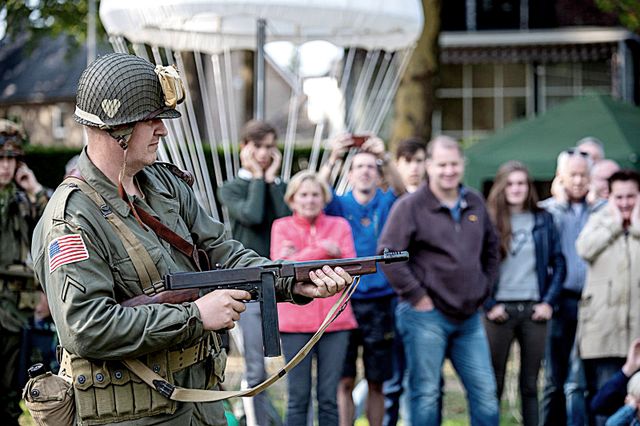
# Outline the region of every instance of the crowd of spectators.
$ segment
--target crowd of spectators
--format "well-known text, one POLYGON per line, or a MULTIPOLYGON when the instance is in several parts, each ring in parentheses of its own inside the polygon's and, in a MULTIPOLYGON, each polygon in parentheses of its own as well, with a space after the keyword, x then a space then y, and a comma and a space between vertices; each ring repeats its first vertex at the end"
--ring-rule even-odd
MULTIPOLYGON (((331 327, 308 358, 290 373, 285 425, 313 424, 313 406, 316 402, 320 425, 352 425, 361 402, 351 397, 356 383, 356 359, 361 355, 367 389, 364 412, 370 425, 395 425, 401 417, 404 424, 435 425, 442 423, 443 361, 449 358, 464 387, 472 425, 498 425, 508 358, 515 340, 519 347, 519 387, 523 425, 595 425, 614 424, 637 423, 640 378, 629 379, 640 366, 640 320, 637 260, 640 254, 639 176, 606 158, 602 142, 587 137, 559 154, 550 198, 540 201, 526 164, 512 160, 500 166, 487 199, 464 184, 464 154, 458 142, 442 135, 427 143, 414 137, 400 142, 393 157, 376 135, 367 135, 365 143, 355 145, 351 134, 337 135, 330 143, 330 154, 318 173, 303 171, 293 177, 285 190, 277 175, 280 162, 275 130, 264 123, 250 122, 246 129, 262 128, 262 133, 245 132, 241 154, 243 168, 238 178, 222 187, 219 198, 229 209, 235 237, 262 254, 268 252, 273 260, 312 260, 374 255, 385 249, 410 251, 408 263, 386 265, 376 274, 362 277, 347 309, 331 327), (336 190, 340 174, 346 175, 347 190, 339 194, 336 190), (314 395, 311 388, 313 364, 318 385, 314 395), (541 369, 545 373, 542 387, 538 386, 541 369)), ((280 307, 280 327, 285 357, 289 360, 313 335, 333 303, 331 299, 315 301, 304 307, 280 307)), ((246 312, 240 322, 244 329, 247 364, 260 365, 260 375, 246 371, 250 386, 265 377, 257 326, 248 324, 246 312), (254 358, 248 356, 253 343, 254 358)), ((259 413, 263 404, 256 403, 258 425, 278 424, 276 420, 259 413)))
MULTIPOLYGON (((607 426, 640 425, 640 262, 640 175, 606 158, 603 143, 588 137, 559 153, 550 198, 540 201, 526 164, 511 160, 499 168, 487 198, 463 184, 465 165, 464 152, 456 140, 441 135, 427 143, 415 137, 400 142, 393 156, 375 134, 366 135, 362 144, 349 134, 337 135, 330 143, 330 152, 319 172, 301 171, 286 184, 278 177, 282 156, 277 146, 277 131, 266 122, 250 121, 243 129, 238 177, 221 186, 217 195, 229 214, 233 236, 260 255, 285 262, 372 256, 386 249, 410 252, 409 262, 386 265, 375 274, 362 276, 350 302, 327 330, 306 358, 288 374, 288 397, 283 421, 265 392, 253 398, 250 416, 256 425, 313 425, 316 410, 320 426, 353 425, 361 403, 370 426, 403 424, 432 425, 442 424, 443 362, 449 358, 465 389, 472 425, 498 425, 508 359, 515 340, 520 350, 518 385, 524 426, 551 425, 607 426), (364 401, 353 400, 360 356, 367 390, 364 401), (346 176, 347 190, 338 192, 336 177, 346 176), (541 369, 544 373, 543 386, 538 386, 541 369)), ((5 229, 13 216, 29 227, 47 193, 21 161, 20 136, 14 128, 2 130, 0 183, 5 229), (15 215, 6 209, 23 199, 29 214, 15 215)), ((288 362, 310 340, 339 296, 300 305, 286 304, 278 307, 283 353, 288 362)), ((239 322, 242 331, 247 386, 253 387, 266 379, 258 304, 248 304, 239 322)), ((4 357, 14 362, 23 322, 12 328, 3 316, 4 357)), ((15 419, 17 396, 4 391, 2 407, 15 419)), ((24 242, 3 228, 3 244, 15 243, 17 253, 24 242)), ((3 304, 21 292, 3 285, 3 304)), ((3 389, 10 389, 15 377, 3 377, 3 389)), ((5 270, 15 259, 0 264, 5 270)))

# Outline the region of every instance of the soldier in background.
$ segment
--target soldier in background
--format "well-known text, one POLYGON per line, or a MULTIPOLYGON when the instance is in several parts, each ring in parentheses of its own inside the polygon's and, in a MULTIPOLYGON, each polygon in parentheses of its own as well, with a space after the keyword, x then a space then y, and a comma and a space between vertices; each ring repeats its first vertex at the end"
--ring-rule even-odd
POLYGON ((33 173, 22 160, 24 143, 26 138, 23 130, 13 122, 1 118, 0 123, 0 343, 0 364, 2 368, 0 375, 0 417, 4 425, 17 425, 21 410, 19 406, 20 396, 17 375, 22 330, 40 299, 40 294, 34 281, 28 260, 29 248, 34 227, 48 200, 48 193, 37 180, 33 173))

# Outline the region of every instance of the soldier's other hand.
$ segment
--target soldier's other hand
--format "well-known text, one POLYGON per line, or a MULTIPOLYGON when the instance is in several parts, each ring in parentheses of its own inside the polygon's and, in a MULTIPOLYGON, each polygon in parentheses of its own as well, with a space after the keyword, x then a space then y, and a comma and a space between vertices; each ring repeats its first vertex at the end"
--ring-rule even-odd
POLYGON ((194 302, 199 309, 201 317, 205 330, 214 330, 232 329, 235 325, 235 321, 239 320, 240 314, 246 310, 245 303, 242 301, 250 300, 251 296, 246 290, 215 290, 201 297, 194 302))
POLYGON ((323 298, 332 296, 343 290, 345 287, 353 282, 353 277, 340 267, 332 268, 326 265, 319 269, 314 271, 310 271, 309 276, 312 282, 297 282, 294 287, 294 293, 304 296, 314 298, 323 298))
POLYGON ((38 182, 32 170, 24 163, 19 163, 18 167, 15 174, 15 180, 18 185, 30 196, 34 196, 42 189, 42 185, 38 182))
POLYGON ((630 345, 625 363, 622 368, 623 373, 628 377, 631 377, 634 373, 640 369, 640 338, 636 338, 630 345))

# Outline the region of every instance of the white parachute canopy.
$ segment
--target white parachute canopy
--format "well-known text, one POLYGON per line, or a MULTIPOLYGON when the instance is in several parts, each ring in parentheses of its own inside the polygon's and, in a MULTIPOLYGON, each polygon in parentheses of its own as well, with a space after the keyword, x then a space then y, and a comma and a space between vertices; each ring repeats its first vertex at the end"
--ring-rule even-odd
POLYGON ((143 43, 165 46, 175 51, 195 51, 212 54, 228 49, 256 49, 256 19, 265 19, 273 32, 268 36, 268 41, 284 40, 299 44, 310 40, 324 40, 343 47, 355 46, 369 50, 380 49, 393 51, 410 46, 416 41, 422 30, 423 14, 419 0, 270 0, 248 1, 207 0, 102 0, 100 8, 100 16, 103 24, 109 34, 122 36, 133 43, 143 43))
MULTIPOLYGON (((204 140, 210 144, 216 185, 221 186, 225 179, 233 178, 239 169, 238 146, 239 110, 235 100, 243 97, 238 88, 239 62, 232 52, 256 49, 257 21, 266 20, 266 60, 290 88, 290 100, 279 107, 287 117, 281 177, 286 181, 290 178, 300 110, 308 97, 309 118, 315 125, 309 168, 315 170, 321 162, 319 155, 324 133, 342 131, 378 133, 389 109, 401 77, 423 25, 423 13, 420 0, 266 0, 254 1, 208 0, 101 0, 100 17, 116 51, 136 54, 157 64, 175 63, 184 79, 188 98, 177 108, 182 114, 181 120, 166 120, 170 134, 160 146, 159 157, 194 173, 196 178, 195 192, 201 203, 217 219, 218 210, 202 146, 204 140), (322 81, 310 82, 308 78, 313 72, 300 65, 294 69, 280 65, 269 54, 269 45, 291 42, 295 64, 305 57, 322 57, 327 50, 321 43, 337 45, 341 51, 325 69, 322 81), (217 154, 220 145, 224 153, 224 171, 217 154), (186 60, 196 69, 187 79, 186 60), (366 49, 365 57, 356 59, 356 49, 366 49), (311 100, 314 94, 324 95, 325 101, 311 100), (201 110, 204 123, 196 121, 196 112, 201 110), (332 106, 325 100, 330 98, 334 100, 332 106), (342 67, 334 66, 342 59, 342 67)), ((339 192, 345 189, 349 155, 337 187, 339 192)))

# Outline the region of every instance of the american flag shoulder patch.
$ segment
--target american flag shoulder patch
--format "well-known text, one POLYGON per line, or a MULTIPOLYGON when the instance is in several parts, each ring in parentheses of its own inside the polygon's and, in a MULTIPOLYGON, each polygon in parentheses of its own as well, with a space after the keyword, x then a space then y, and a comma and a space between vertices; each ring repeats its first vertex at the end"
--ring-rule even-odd
POLYGON ((50 243, 48 247, 49 265, 50 273, 52 273, 60 266, 88 259, 89 255, 81 235, 79 234, 71 234, 57 238, 50 243))

